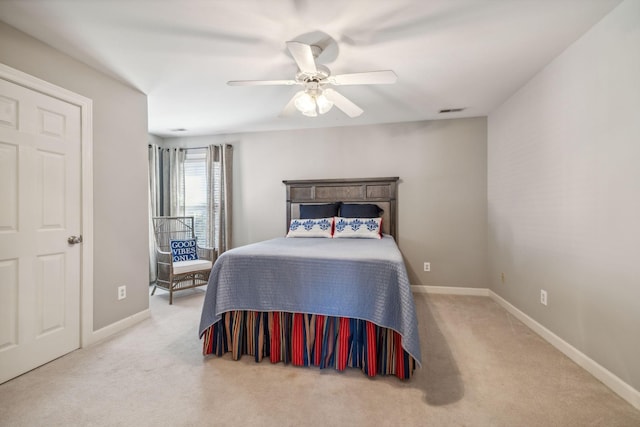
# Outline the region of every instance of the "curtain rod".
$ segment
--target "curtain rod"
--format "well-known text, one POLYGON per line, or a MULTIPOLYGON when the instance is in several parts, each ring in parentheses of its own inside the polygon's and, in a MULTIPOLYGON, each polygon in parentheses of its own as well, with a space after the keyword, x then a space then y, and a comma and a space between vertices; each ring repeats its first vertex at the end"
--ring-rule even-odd
MULTIPOLYGON (((209 147, 162 147, 159 146, 157 147, 159 150, 164 149, 170 150, 173 149, 178 150, 197 149, 206 149, 209 147)), ((152 144, 149 144, 148 147, 152 147, 152 144)))
MULTIPOLYGON (((180 149, 184 150, 193 149, 208 149, 209 147, 210 146, 198 147, 176 147, 170 148, 157 146, 159 147, 156 148, 161 149, 180 149)), ((232 147, 232 145, 230 144, 220 144, 222 145, 226 148, 228 147, 232 147)), ((152 144, 148 144, 148 147, 152 147, 152 144)))

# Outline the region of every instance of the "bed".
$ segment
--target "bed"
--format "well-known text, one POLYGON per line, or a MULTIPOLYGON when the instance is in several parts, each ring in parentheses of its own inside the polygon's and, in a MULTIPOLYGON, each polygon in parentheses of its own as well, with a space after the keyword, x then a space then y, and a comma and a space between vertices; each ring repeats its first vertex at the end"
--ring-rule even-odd
MULTIPOLYGON (((286 186, 286 236, 232 249, 222 254, 212 268, 203 305, 199 331, 203 344, 203 354, 221 356, 229 352, 235 361, 243 355, 251 356, 258 362, 266 358, 272 362, 343 370, 348 367, 361 369, 367 376, 394 375, 402 379, 409 379, 420 362, 420 349, 415 308, 404 263, 395 239, 397 225, 396 210, 397 177, 360 179, 283 181, 286 186), (331 206, 334 202, 345 209, 377 206, 381 211, 377 219, 379 238, 329 238, 300 236, 293 239, 293 223, 313 209, 331 206)), ((338 237, 338 223, 331 217, 333 233, 338 237)))

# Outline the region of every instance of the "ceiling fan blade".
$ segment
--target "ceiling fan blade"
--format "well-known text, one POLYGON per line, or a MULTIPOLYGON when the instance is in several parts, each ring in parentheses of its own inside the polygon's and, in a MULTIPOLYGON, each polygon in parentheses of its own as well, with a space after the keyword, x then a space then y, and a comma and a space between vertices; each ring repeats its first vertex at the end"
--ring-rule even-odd
POLYGON ((295 101, 298 96, 301 92, 296 92, 290 100, 279 115, 279 117, 288 117, 294 115, 298 111, 295 105, 295 101))
POLYGON ((339 93, 334 90, 330 89, 326 89, 322 92, 328 100, 332 102, 335 106, 341 110, 350 117, 353 118, 360 116, 363 112, 363 110, 351 101, 339 93))
POLYGON ((295 41, 287 41, 286 44, 289 51, 293 57, 298 67, 301 72, 310 73, 316 73, 317 69, 312 51, 311 46, 307 44, 295 41))
POLYGON ((397 80, 397 76, 392 70, 384 70, 382 71, 377 71, 354 73, 337 75, 329 77, 329 82, 335 85, 347 85, 370 84, 394 84, 397 80))
POLYGON ((226 83, 230 86, 251 86, 272 85, 290 85, 299 84, 294 80, 241 80, 239 81, 229 81, 226 83))

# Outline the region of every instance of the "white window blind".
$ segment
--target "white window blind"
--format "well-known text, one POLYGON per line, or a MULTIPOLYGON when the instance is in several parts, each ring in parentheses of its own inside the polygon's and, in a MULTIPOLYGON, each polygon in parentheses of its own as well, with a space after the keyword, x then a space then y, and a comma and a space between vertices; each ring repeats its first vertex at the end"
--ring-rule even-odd
POLYGON ((210 242, 208 230, 210 218, 208 202, 209 198, 208 196, 206 154, 206 149, 188 149, 186 153, 184 165, 185 215, 194 217, 195 225, 195 232, 199 246, 212 247, 212 242, 210 242))
POLYGON ((185 157, 184 168, 185 216, 194 216, 195 226, 195 233, 200 246, 216 248, 219 234, 218 222, 213 219, 220 211, 220 199, 221 195, 220 176, 221 170, 219 162, 214 162, 212 172, 207 169, 207 149, 187 149, 185 157), (209 197, 210 188, 208 184, 208 173, 213 173, 213 198, 209 197), (213 227, 213 241, 209 231, 213 227), (211 199, 214 206, 208 205, 211 199))

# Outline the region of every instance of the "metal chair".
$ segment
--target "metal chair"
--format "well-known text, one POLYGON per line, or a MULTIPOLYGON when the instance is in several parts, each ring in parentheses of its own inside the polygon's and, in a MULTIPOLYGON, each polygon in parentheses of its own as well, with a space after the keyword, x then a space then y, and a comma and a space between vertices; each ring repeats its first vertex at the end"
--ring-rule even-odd
POLYGON ((157 278, 151 295, 154 295, 156 288, 159 287, 169 292, 169 304, 173 303, 173 293, 177 291, 194 288, 207 285, 212 265, 216 257, 215 249, 197 246, 198 260, 184 261, 173 261, 170 245, 170 240, 182 240, 195 238, 194 223, 194 217, 152 217, 156 246, 156 266, 157 278))

